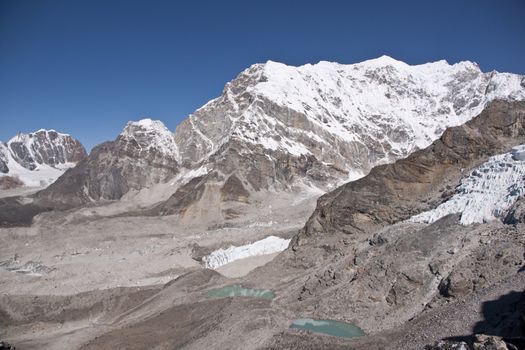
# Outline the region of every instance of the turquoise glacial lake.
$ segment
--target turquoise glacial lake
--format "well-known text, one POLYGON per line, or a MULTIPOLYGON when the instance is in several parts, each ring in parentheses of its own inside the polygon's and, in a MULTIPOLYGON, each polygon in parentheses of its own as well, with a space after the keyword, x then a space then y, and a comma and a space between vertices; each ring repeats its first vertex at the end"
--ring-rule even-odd
POLYGON ((232 285, 226 286, 222 288, 210 290, 208 293, 209 296, 214 297, 222 298, 227 297, 234 297, 239 296, 261 298, 272 300, 275 296, 274 292, 270 290, 245 288, 237 284, 232 285))

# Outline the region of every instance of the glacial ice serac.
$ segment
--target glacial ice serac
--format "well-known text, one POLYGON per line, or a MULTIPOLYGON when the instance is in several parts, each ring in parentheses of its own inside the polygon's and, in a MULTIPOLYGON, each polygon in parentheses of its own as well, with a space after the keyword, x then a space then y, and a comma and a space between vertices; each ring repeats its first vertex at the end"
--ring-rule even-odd
POLYGON ((284 250, 288 247, 290 240, 281 238, 274 236, 270 236, 266 238, 246 245, 238 246, 231 246, 225 249, 219 249, 204 257, 202 260, 206 268, 214 269, 237 260, 254 256, 265 255, 280 252, 284 250))
POLYGON ((434 209, 417 215, 409 220, 413 222, 431 223, 449 214, 456 213, 461 213, 461 223, 465 225, 490 221, 500 219, 518 198, 524 195, 525 191, 525 144, 513 148, 510 152, 492 157, 486 162, 474 170, 462 180, 460 185, 455 189, 455 193, 451 198, 434 209))

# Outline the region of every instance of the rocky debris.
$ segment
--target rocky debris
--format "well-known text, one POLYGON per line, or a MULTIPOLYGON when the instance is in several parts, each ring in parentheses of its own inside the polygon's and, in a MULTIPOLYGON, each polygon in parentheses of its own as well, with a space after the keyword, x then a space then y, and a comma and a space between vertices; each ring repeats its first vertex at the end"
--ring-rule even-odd
POLYGON ((24 184, 18 177, 10 176, 2 176, 4 177, 0 177, 0 189, 6 190, 7 189, 11 189, 24 186, 24 184))
POLYGON ((423 350, 472 350, 472 349, 466 342, 462 341, 438 341, 431 345, 426 345, 423 350))
POLYGON ((55 269, 50 267, 49 267, 39 262, 32 261, 30 260, 23 264, 20 262, 17 255, 15 257, 4 261, 0 261, 0 267, 8 271, 35 276, 41 276, 49 273, 55 269))
POLYGON ((503 276, 509 275, 521 268, 525 263, 523 259, 525 240, 519 232, 502 228, 483 232, 477 249, 466 256, 464 260, 455 266, 455 269, 447 276, 444 275, 438 287, 441 295, 445 297, 462 297, 469 294, 475 290, 486 287, 503 276))
POLYGON ((516 225, 520 223, 525 223, 525 198, 522 197, 514 203, 514 204, 509 210, 506 215, 504 219, 504 223, 509 224, 516 225))
POLYGON ((0 350, 16 350, 16 348, 9 343, 4 341, 0 341, 0 350))
POLYGON ((513 344, 509 342, 509 344, 500 337, 496 336, 490 336, 481 334, 477 334, 475 338, 473 345, 473 350, 518 350, 518 348, 513 344))
MULTIPOLYGON (((289 264, 299 259, 309 266, 306 280, 295 295, 296 301, 286 297, 286 303, 304 312, 315 312, 317 317, 345 319, 346 315, 353 315, 351 320, 366 331, 374 332, 399 325, 423 311, 426 305, 439 293, 438 286, 441 279, 451 273, 464 258, 464 254, 450 254, 450 251, 471 251, 477 243, 473 243, 481 233, 473 228, 464 228, 459 224, 457 216, 448 216, 426 227, 405 224, 384 229, 379 234, 385 243, 370 245, 368 238, 348 245, 336 245, 328 252, 325 248, 331 246, 331 240, 341 240, 340 235, 327 236, 315 244, 300 247, 292 256, 289 264)), ((502 268, 501 275, 515 272, 516 265, 509 266, 506 270, 502 268)), ((509 234, 508 241, 504 239, 505 246, 515 244, 516 237, 509 234)), ((523 249, 517 246, 520 256, 523 249)))
POLYGON ((460 224, 457 216, 448 216, 426 227, 411 226, 404 224, 387 228, 381 231, 381 236, 386 238, 387 242, 380 245, 370 245, 366 239, 347 246, 340 245, 329 254, 322 248, 330 245, 327 240, 302 247, 291 255, 286 264, 297 266, 298 260, 308 267, 307 276, 303 285, 297 285, 295 294, 285 299, 288 306, 303 312, 315 312, 317 317, 345 318, 347 314, 353 317, 349 320, 367 331, 375 332, 396 327, 422 312, 428 307, 437 308, 453 299, 466 297, 474 292, 488 287, 506 277, 514 274, 524 265, 525 241, 523 235, 513 228, 499 225, 475 227, 465 227, 460 224))
POLYGON ((501 337, 481 334, 475 335, 473 343, 471 345, 463 341, 445 340, 438 341, 431 345, 424 346, 424 350, 520 350, 524 348, 522 346, 525 342, 525 338, 522 340, 515 339, 511 341, 501 337), (513 343, 521 344, 518 346, 513 343))
POLYGON ((428 147, 392 164, 375 167, 366 177, 346 184, 320 198, 316 209, 296 242, 299 243, 302 238, 320 233, 335 232, 356 233, 373 231, 375 227, 405 220, 416 214, 435 207, 445 199, 441 196, 447 186, 456 185, 463 176, 465 172, 484 161, 490 156, 508 151, 511 147, 525 143, 525 102, 515 102, 495 101, 478 116, 462 126, 447 129, 440 139, 428 147))

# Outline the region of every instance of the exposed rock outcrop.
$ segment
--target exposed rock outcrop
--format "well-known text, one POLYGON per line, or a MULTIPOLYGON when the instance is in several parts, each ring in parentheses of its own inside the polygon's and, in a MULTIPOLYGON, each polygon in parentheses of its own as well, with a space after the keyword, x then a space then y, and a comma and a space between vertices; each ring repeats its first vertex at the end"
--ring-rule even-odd
POLYGON ((522 198, 515 202, 513 206, 510 209, 504 219, 505 224, 511 224, 515 225, 521 223, 525 223, 525 198, 522 197, 522 198))
POLYGON ((166 136, 171 138, 171 133, 159 121, 143 120, 142 122, 130 122, 120 136, 114 141, 104 143, 95 147, 88 158, 79 163, 75 168, 69 170, 51 186, 40 192, 36 196, 38 203, 50 205, 59 208, 68 208, 82 205, 93 201, 118 200, 131 189, 138 189, 170 179, 178 173, 178 167, 177 156, 174 143, 168 141, 166 145, 166 136))

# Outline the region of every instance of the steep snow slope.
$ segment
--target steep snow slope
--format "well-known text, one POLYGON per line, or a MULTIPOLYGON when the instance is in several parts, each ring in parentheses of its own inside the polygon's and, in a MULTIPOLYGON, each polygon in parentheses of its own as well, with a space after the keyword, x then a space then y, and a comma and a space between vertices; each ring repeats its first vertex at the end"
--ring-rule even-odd
POLYGON ((34 133, 20 134, 10 139, 7 144, 0 143, 0 178, 8 176, 20 180, 25 186, 34 187, 39 187, 46 186, 52 183, 69 168, 73 167, 78 162, 87 156, 84 147, 76 140, 69 135, 60 133, 53 130, 45 130, 41 129, 34 133))
MULTIPOLYGON (((198 110, 177 128, 175 137, 181 151, 181 157, 196 162, 204 161, 216 152, 223 152, 225 144, 234 140, 246 145, 245 149, 263 147, 266 154, 283 152, 294 157, 313 156, 327 167, 332 167, 352 178, 359 177, 375 165, 392 161, 426 146, 439 137, 446 127, 459 125, 479 114, 488 102, 496 98, 515 100, 525 99, 525 78, 518 75, 497 72, 483 73, 475 63, 466 62, 450 65, 445 61, 412 66, 386 56, 376 59, 349 65, 328 62, 294 67, 271 61, 251 66, 226 86, 222 96, 211 101, 198 110)), ((339 173, 340 180, 348 180, 339 173)))
POLYGON ((493 220, 500 219, 513 204, 519 198, 525 194, 525 144, 513 148, 511 152, 492 157, 486 162, 470 173, 455 190, 453 197, 433 210, 422 213, 411 218, 410 221, 415 222, 431 223, 449 214, 456 213, 461 213, 461 223, 465 225, 486 222, 493 220))

